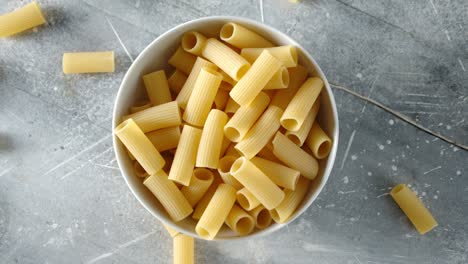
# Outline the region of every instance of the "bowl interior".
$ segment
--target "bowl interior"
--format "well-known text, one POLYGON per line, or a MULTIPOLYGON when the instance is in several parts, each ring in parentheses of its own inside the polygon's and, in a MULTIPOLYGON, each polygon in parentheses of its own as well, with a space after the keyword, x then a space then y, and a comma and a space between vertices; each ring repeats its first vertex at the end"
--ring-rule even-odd
MULTIPOLYGON (((114 108, 113 121, 113 128, 118 125, 122 116, 128 114, 128 109, 144 97, 145 92, 142 80, 143 75, 156 70, 165 69, 168 75, 170 68, 167 63, 168 59, 180 44, 181 37, 186 31, 196 30, 208 36, 216 36, 223 24, 227 22, 235 22, 243 25, 257 32, 278 45, 294 45, 298 47, 299 63, 309 69, 310 75, 319 77, 324 81, 325 86, 321 94, 321 105, 318 118, 322 127, 334 141, 330 154, 326 159, 320 160, 320 170, 302 203, 288 222, 292 221, 307 209, 321 191, 328 178, 334 162, 338 140, 338 122, 335 102, 327 80, 318 66, 309 54, 296 42, 284 34, 266 25, 248 19, 236 17, 207 17, 188 22, 166 32, 150 44, 138 57, 132 65, 125 76, 118 93, 114 108)), ((132 192, 145 208, 164 223, 186 234, 198 237, 195 231, 196 222, 189 217, 181 222, 175 223, 170 219, 164 209, 153 195, 142 183, 142 179, 137 177, 134 172, 132 162, 129 158, 125 149, 118 139, 114 136, 114 145, 118 163, 121 169, 124 178, 132 192)), ((270 233, 281 228, 284 224, 274 224, 268 228, 254 232, 244 237, 258 236, 264 234, 270 233)), ((216 239, 236 239, 241 238, 227 228, 223 228, 218 234, 216 239)))

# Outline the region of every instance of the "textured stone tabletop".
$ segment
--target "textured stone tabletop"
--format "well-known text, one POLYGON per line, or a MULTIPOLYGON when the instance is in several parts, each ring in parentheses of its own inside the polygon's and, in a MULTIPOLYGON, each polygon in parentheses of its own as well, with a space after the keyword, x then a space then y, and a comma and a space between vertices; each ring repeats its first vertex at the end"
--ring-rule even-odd
MULTIPOLYGON (((172 241, 164 229, 133 197, 118 170, 111 144, 111 114, 114 100, 122 77, 141 50, 160 34, 182 22, 208 15, 236 15, 262 20, 258 1, 236 1, 204 0, 200 1, 40 0, 49 24, 12 38, 0 39, 0 263, 172 263, 172 241), (88 75, 63 75, 61 68, 62 52, 88 50, 116 50, 116 72, 112 74, 88 75)), ((340 144, 336 162, 329 181, 319 198, 304 215, 287 227, 269 236, 251 240, 228 242, 196 241, 197 263, 445 263, 468 263, 468 153, 427 134, 383 111, 340 90, 334 89, 340 120, 340 144), (440 226, 426 235, 420 236, 388 195, 389 189, 399 182, 409 183, 436 216, 440 226)), ((410 117, 424 126, 468 145, 468 4, 466 0, 418 0, 414 1, 394 0, 307 0, 292 5, 285 0, 264 0, 264 22, 292 36, 314 56, 332 83, 346 87, 380 102, 410 117)), ((0 0, 0 13, 8 12, 29 1, 0 0)))

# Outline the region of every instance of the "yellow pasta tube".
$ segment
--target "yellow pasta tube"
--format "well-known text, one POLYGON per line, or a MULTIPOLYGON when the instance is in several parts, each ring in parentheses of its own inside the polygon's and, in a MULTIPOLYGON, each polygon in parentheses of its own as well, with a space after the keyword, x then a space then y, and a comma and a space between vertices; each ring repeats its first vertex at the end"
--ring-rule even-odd
POLYGON ((283 163, 273 154, 272 149, 273 151, 273 146, 270 144, 272 143, 268 143, 257 155, 257 156, 267 160, 272 161, 278 163, 283 163))
POLYGON ((281 109, 285 110, 287 106, 296 93, 297 91, 307 78, 308 73, 306 68, 300 65, 296 66, 298 67, 288 69, 289 75, 289 84, 287 89, 282 89, 277 91, 274 96, 272 100, 272 104, 281 108, 281 109))
POLYGON ((263 206, 261 205, 257 207, 249 212, 250 215, 254 218, 256 225, 257 228, 260 229, 264 229, 271 225, 272 221, 272 219, 269 210, 268 210, 263 206))
POLYGON ((181 233, 178 232, 178 231, 167 225, 163 224, 164 227, 168 232, 172 238, 173 238, 181 233))
POLYGON ((135 113, 146 109, 151 107, 151 104, 147 101, 142 101, 140 102, 139 102, 135 105, 129 108, 130 112, 131 113, 135 113))
POLYGON ((156 173, 150 175, 143 183, 155 196, 159 201, 173 221, 177 222, 185 218, 191 214, 193 210, 187 200, 180 191, 174 183, 167 178, 167 174, 162 170, 160 170, 156 173))
POLYGON ((264 113, 254 125, 247 133, 243 139, 235 146, 236 149, 249 159, 255 156, 269 141, 273 136, 275 132, 279 129, 280 125, 280 118, 283 111, 279 108, 275 106, 270 105, 264 113))
POLYGON ((177 126, 181 124, 180 111, 177 102, 173 101, 168 103, 167 103, 156 106, 151 107, 142 111, 137 112, 123 117, 123 121, 127 119, 132 118, 135 122, 141 129, 144 133, 167 127, 177 126))
POLYGON ((219 160, 218 168, 218 172, 220 175, 224 183, 228 184, 232 186, 236 189, 238 190, 242 188, 243 188, 242 184, 235 178, 231 175, 230 171, 232 164, 236 161, 237 157, 238 156, 225 156, 219 160))
POLYGON ((173 239, 173 263, 176 264, 194 264, 194 239, 193 237, 182 234, 177 234, 173 239))
POLYGON ((202 51, 202 56, 206 58, 215 64, 233 79, 237 81, 244 76, 244 74, 248 71, 250 67, 250 63, 237 53, 227 46, 218 40, 213 38, 209 38, 206 42, 204 49, 202 51))
POLYGON ((292 169, 288 167, 281 164, 257 157, 252 157, 251 162, 257 167, 277 185, 284 188, 293 190, 295 189, 300 176, 300 172, 298 170, 292 169))
POLYGON ((148 138, 158 151, 162 152, 168 150, 176 148, 178 145, 180 137, 180 130, 179 126, 173 126, 175 127, 170 127, 157 130, 147 133, 146 135, 148 138))
POLYGON ((185 186, 189 186, 191 179, 196 159, 196 156, 202 132, 200 129, 192 127, 188 125, 184 125, 177 149, 175 154, 173 163, 171 167, 169 175, 169 179, 179 183, 185 186))
POLYGON ((229 116, 233 116, 236 111, 240 108, 240 105, 235 102, 232 98, 229 98, 227 102, 224 110, 227 115, 229 116))
POLYGON ((63 55, 63 71, 65 74, 88 73, 99 73, 114 72, 115 68, 114 61, 114 51, 106 51, 104 52, 87 52, 65 53, 63 55))
POLYGON ((182 40, 182 46, 185 51, 200 57, 202 51, 204 49, 207 38, 200 33, 195 31, 190 31, 192 32, 187 32, 183 35, 182 40))
POLYGON ((243 48, 241 52, 241 56, 251 63, 255 61, 264 49, 269 51, 276 58, 281 61, 282 65, 287 68, 296 67, 298 63, 298 55, 296 46, 288 45, 290 46, 284 46, 265 48, 243 48))
POLYGON ((189 186, 183 186, 181 190, 182 193, 188 201, 193 208, 200 200, 213 182, 214 178, 213 174, 210 170, 202 168, 196 168, 193 172, 192 180, 189 186))
POLYGON ((220 184, 196 226, 195 230, 199 236, 205 239, 212 240, 216 235, 219 231, 227 217, 229 213, 234 205, 236 198, 236 190, 228 184, 220 184))
POLYGON ((222 80, 222 76, 215 70, 209 69, 211 68, 203 67, 196 81, 192 92, 187 104, 185 111, 183 115, 183 119, 188 123, 195 126, 203 127, 210 111, 212 105, 216 96, 220 84, 222 80))
POLYGON ((145 171, 145 170, 140 164, 138 161, 134 161, 133 166, 135 173, 137 177, 144 178, 150 175, 145 171))
POLYGON ((438 225, 437 221, 434 218, 428 209, 424 205, 421 200, 417 197, 415 193, 410 190, 405 184, 399 184, 393 188, 390 194, 395 201, 398 205, 403 211, 421 235, 422 235, 430 231, 438 225))
POLYGON ((226 123, 228 118, 226 114, 220 110, 212 109, 209 114, 207 120, 203 129, 199 147, 196 160, 196 167, 206 167, 214 169, 218 168, 218 164, 220 157, 222 144, 224 137, 223 128, 226 123))
POLYGON ((224 110, 225 107, 229 98, 229 92, 221 89, 221 84, 220 86, 214 100, 214 106, 215 108, 220 110, 224 110))
POLYGON ((281 125, 288 130, 292 131, 296 131, 300 129, 313 105, 320 93, 323 86, 323 81, 319 78, 314 77, 310 78, 301 86, 288 105, 281 118, 281 125))
POLYGON ((0 16, 0 37, 7 37, 43 24, 47 22, 46 21, 39 6, 37 2, 33 1, 33 2, 28 4, 9 13, 0 16))
POLYGON ((176 99, 176 100, 181 108, 185 109, 194 88, 196 82, 203 67, 204 68, 208 68, 213 70, 217 70, 217 66, 210 62, 198 56, 190 74, 185 82, 176 99))
POLYGON ((213 182, 204 195, 200 201, 198 202, 192 215, 192 219, 199 220, 212 198, 217 189, 217 188, 222 182, 222 180, 217 176, 216 175, 213 182))
POLYGON ((291 216, 295 212, 297 208, 303 200, 308 190, 309 184, 310 181, 303 177, 301 177, 298 182, 297 186, 295 190, 285 190, 285 197, 279 206, 270 211, 271 216, 275 222, 280 223, 285 223, 291 216))
POLYGON ((323 158, 327 157, 330 152, 332 144, 332 142, 330 138, 323 130, 317 122, 315 122, 312 127, 306 141, 307 146, 312 150, 312 152, 317 159, 323 159, 323 158))
POLYGON ((158 171, 164 166, 165 162, 163 158, 158 151, 152 144, 135 122, 131 119, 130 119, 123 122, 114 129, 114 133, 128 150, 132 154, 145 170, 148 174, 152 175, 158 171))
POLYGON ((298 146, 302 146, 306 140, 307 136, 308 136, 314 122, 319 110, 320 106, 320 98, 318 98, 315 102, 308 114, 304 122, 300 128, 296 131, 288 131, 284 134, 298 146))
POLYGON ((160 70, 149 74, 144 75, 143 78, 144 83, 147 93, 149 99, 152 105, 154 106, 166 103, 172 101, 171 95, 167 79, 164 71, 160 70))
POLYGON ((288 87, 289 83, 289 73, 286 67, 282 66, 272 77, 268 82, 263 89, 264 90, 284 89, 288 87))
POLYGON ((227 226, 241 236, 246 235, 252 232, 255 226, 255 222, 252 216, 250 215, 237 205, 234 205, 228 215, 225 222, 227 226))
MULTIPOLYGON (((223 78, 223 82, 230 84, 232 86, 236 84, 237 82, 233 79, 227 74, 224 71, 220 70, 219 72, 222 74, 223 78)), ((232 87, 231 88, 232 90, 232 87)))
POLYGON ((236 194, 237 203, 243 208, 248 211, 252 210, 260 205, 260 203, 256 197, 248 190, 245 188, 241 188, 243 189, 238 190, 236 194))
POLYGON ((197 58, 197 57, 183 50, 183 48, 179 46, 175 53, 172 55, 168 62, 169 64, 173 66, 178 70, 188 75, 191 71, 194 65, 197 58))
POLYGON ((224 132, 227 138, 234 142, 238 142, 242 140, 249 130, 254 124, 266 108, 271 99, 265 93, 261 92, 254 100, 250 105, 240 107, 228 122, 224 128, 224 132))
POLYGON ((314 179, 318 172, 319 166, 317 160, 295 144, 285 136, 278 131, 272 141, 273 147, 273 154, 280 160, 285 164, 290 167, 301 172, 301 175, 309 179, 314 179))
POLYGON ((176 69, 170 77, 169 76, 168 83, 170 88, 173 93, 177 95, 181 90, 185 83, 188 77, 181 71, 176 69))
POLYGON ((258 48, 273 47, 274 45, 269 41, 264 38, 260 35, 236 23, 227 23, 221 28, 220 35, 220 39, 232 45, 241 49, 246 48, 258 48))
POLYGON ((230 92, 230 95, 234 101, 243 106, 248 105, 252 102, 274 75, 282 66, 280 61, 273 56, 267 51, 263 51, 257 60, 253 63, 251 68, 247 72, 241 80, 239 80, 230 92))
POLYGON ((274 208, 280 204, 284 197, 284 192, 267 176, 257 167, 250 161, 244 157, 240 157, 235 161, 231 167, 230 174, 235 178, 257 198, 264 207, 270 210, 274 208))

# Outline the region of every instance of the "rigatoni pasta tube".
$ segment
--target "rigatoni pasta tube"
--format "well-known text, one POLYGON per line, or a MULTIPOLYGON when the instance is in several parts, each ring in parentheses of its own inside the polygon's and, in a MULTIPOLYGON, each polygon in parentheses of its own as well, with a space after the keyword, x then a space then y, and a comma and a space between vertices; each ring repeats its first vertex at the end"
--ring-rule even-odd
POLYGON ((264 49, 268 51, 279 60, 281 61, 282 65, 287 68, 296 67, 298 62, 298 57, 297 48, 294 46, 288 45, 290 46, 284 46, 265 48, 243 48, 241 52, 241 56, 251 63, 255 61, 264 49))
POLYGON ((236 199, 236 190, 231 186, 227 184, 220 184, 197 224, 195 229, 198 235, 203 238, 210 240, 214 238, 219 231, 221 227, 226 219, 234 204, 236 199))
POLYGON ((235 102, 232 98, 229 98, 226 105, 224 110, 227 115, 228 113, 228 116, 233 116, 233 115, 240 107, 240 105, 235 102))
POLYGON ((147 101, 143 101, 139 102, 135 105, 129 108, 130 113, 135 113, 146 109, 151 107, 151 104, 147 101))
POLYGON ((178 70, 188 75, 191 71, 194 65, 197 58, 197 57, 183 50, 183 48, 179 46, 175 53, 172 55, 168 62, 169 64, 173 66, 178 70))
POLYGON ((173 238, 179 234, 181 234, 178 231, 171 227, 167 225, 163 224, 164 228, 165 228, 172 238, 173 238))
POLYGON ((391 190, 390 194, 395 201, 398 205, 403 211, 409 219, 420 234, 424 234, 428 232, 438 225, 437 221, 434 218, 428 209, 424 205, 414 192, 409 189, 405 184, 399 184, 391 190))
POLYGON ((37 2, 33 1, 33 2, 28 4, 9 13, 0 16, 0 37, 7 37, 37 26, 44 24, 46 21, 39 6, 37 2))
POLYGON ((210 68, 204 67, 201 71, 196 81, 192 92, 183 115, 183 119, 188 123, 195 126, 203 127, 210 111, 212 105, 216 96, 220 84, 222 80, 222 76, 216 71, 210 68))
POLYGON ((160 170, 156 173, 150 175, 143 183, 155 196, 168 213, 172 220, 177 222, 185 218, 191 214, 193 210, 191 206, 181 192, 174 183, 167 178, 167 174, 162 170, 160 170))
POLYGON ((114 72, 115 68, 114 61, 114 51, 106 51, 104 52, 87 52, 65 53, 63 55, 63 71, 65 74, 88 73, 99 73, 114 72))
POLYGON ((320 98, 318 98, 315 102, 308 114, 304 122, 300 128, 296 131, 288 131, 284 134, 298 146, 302 146, 306 140, 307 136, 308 136, 314 122, 319 110, 320 106, 320 98))
POLYGON ((209 38, 205 43, 205 47, 202 51, 202 56, 213 62, 215 64, 233 79, 237 81, 243 77, 245 73, 250 69, 250 63, 241 56, 230 48, 218 40, 213 38, 209 38))
POLYGON ((285 223, 291 216, 296 210, 299 205, 303 200, 304 197, 308 190, 309 184, 309 180, 303 177, 301 177, 298 182, 295 190, 285 190, 285 197, 279 206, 270 211, 271 216, 275 222, 280 223, 285 223))
POLYGON ((283 89, 287 88, 289 84, 289 73, 286 67, 282 66, 272 77, 268 82, 263 89, 264 90, 283 89))
POLYGON ((260 203, 256 197, 247 189, 245 188, 241 188, 243 189, 238 190, 236 194, 237 203, 243 208, 248 211, 250 211, 260 205, 260 203))
POLYGON ((278 90, 275 94, 272 100, 271 104, 279 107, 284 110, 285 110, 287 106, 296 93, 297 91, 307 78, 308 73, 306 68, 300 65, 296 67, 288 69, 289 75, 289 86, 285 89, 278 90))
POLYGON ((173 163, 171 167, 169 175, 169 179, 179 183, 185 186, 189 186, 191 179, 196 159, 196 156, 202 132, 200 129, 192 127, 188 125, 184 125, 180 139, 178 147, 175 154, 173 163))
POLYGON ((238 142, 244 138, 244 137, 255 122, 260 116, 266 108, 271 99, 265 93, 261 92, 254 100, 250 105, 240 107, 235 113, 232 117, 227 123, 224 128, 224 132, 227 138, 234 142, 238 142))
POLYGON ((317 160, 295 144, 280 132, 277 132, 275 136, 272 141, 273 147, 273 154, 286 165, 301 172, 300 174, 309 179, 314 179, 318 172, 319 166, 317 160))
POLYGON ((265 86, 273 76, 282 66, 280 61, 273 56, 267 51, 263 51, 259 57, 252 65, 252 66, 241 80, 238 81, 231 91, 230 95, 234 101, 243 106, 248 105, 252 102, 265 86))
POLYGON ((220 158, 222 143, 224 139, 223 127, 224 127, 228 119, 227 115, 223 112, 216 109, 212 109, 209 114, 202 132, 200 143, 200 147, 198 149, 196 164, 197 167, 206 167, 214 169, 218 168, 218 163, 220 158))
POLYGON ((208 68, 213 70, 217 70, 217 66, 210 62, 198 56, 190 74, 185 82, 176 99, 176 100, 181 108, 185 109, 194 88, 196 82, 203 67, 204 68, 208 68))
POLYGON ((135 122, 141 129, 144 133, 167 127, 177 126, 181 124, 180 111, 177 102, 173 101, 168 103, 167 103, 156 106, 151 107, 142 111, 131 114, 123 117, 123 121, 127 119, 132 118, 135 122))
POLYGON ((214 178, 213 174, 210 170, 202 168, 196 168, 193 172, 192 180, 189 186, 183 186, 181 190, 182 193, 188 201, 193 208, 200 200, 206 192, 213 182, 214 178))
POLYGON ((306 141, 307 146, 312 150, 312 152, 317 159, 322 159, 328 156, 329 152, 330 153, 332 142, 330 138, 323 130, 317 122, 315 122, 312 127, 306 141))
POLYGON ((165 161, 156 148, 152 145, 150 141, 143 132, 133 120, 134 119, 130 119, 125 121, 120 124, 114 129, 114 133, 128 150, 142 166, 148 174, 152 175, 164 167, 165 161))
POLYGON ((270 210, 274 208, 280 204, 284 197, 284 192, 267 176, 257 167, 250 161, 244 157, 240 157, 235 161, 231 167, 230 174, 235 178, 257 198, 264 207, 270 210))
POLYGON ((219 72, 222 74, 223 78, 223 82, 225 82, 231 85, 232 86, 236 84, 236 81, 229 76, 229 75, 224 72, 225 71, 220 70, 219 72))
POLYGON ((220 35, 220 39, 236 47, 241 48, 258 48, 271 47, 275 46, 272 43, 253 31, 242 26, 236 23, 227 23, 221 28, 220 35))
POLYGON ((279 120, 283 111, 279 108, 275 106, 271 105, 268 108, 254 125, 247 133, 245 137, 234 147, 249 159, 255 156, 268 142, 273 136, 275 132, 279 129, 280 125, 279 120))
POLYGON ((169 78, 168 81, 169 86, 172 92, 176 95, 180 92, 186 81, 188 77, 182 72, 181 71, 176 69, 169 78))
POLYGON ((319 78, 314 77, 307 79, 305 83, 301 86, 292 99, 285 110, 281 119, 281 125, 288 130, 292 131, 296 131, 300 129, 314 103, 318 97, 320 93, 323 86, 323 81, 319 78))
POLYGON ((206 40, 207 40, 205 36, 204 37, 201 33, 194 31, 190 31, 192 32, 187 32, 183 35, 181 43, 182 46, 185 51, 195 55, 200 56, 205 46, 206 40))
POLYGON ((173 263, 176 264, 193 264, 194 262, 194 250, 195 252, 194 245, 194 239, 193 237, 182 234, 177 234, 173 239, 173 263))
POLYGON ((264 159, 257 157, 252 157, 251 162, 256 166, 277 185, 284 188, 294 190, 298 181, 301 173, 297 170, 292 169, 286 166, 264 159))
POLYGON ((176 148, 178 145, 180 137, 180 130, 179 126, 173 126, 175 127, 170 127, 157 130, 147 133, 146 135, 151 142, 156 148, 157 150, 161 152, 172 149, 176 148))
POLYGON ((241 236, 246 235, 252 232, 255 226, 255 222, 252 216, 250 215, 237 205, 234 205, 228 215, 225 222, 227 226, 241 236))
POLYGON ((258 229, 264 229, 271 225, 272 219, 269 210, 268 210, 263 206, 261 205, 248 212, 255 220, 255 224, 258 229))
POLYGON ((216 191, 217 187, 222 183, 222 180, 218 177, 220 176, 215 176, 214 180, 213 182, 204 195, 200 201, 198 202, 192 215, 192 219, 199 220, 211 200, 211 199, 216 191))
POLYGON ((228 184, 232 186, 236 189, 238 190, 242 188, 243 188, 242 184, 235 178, 231 175, 230 171, 232 164, 236 161, 237 157, 238 156, 225 156, 219 160, 218 168, 218 172, 223 181, 228 184))
POLYGON ((168 83, 166 77, 165 73, 162 69, 158 71, 148 74, 144 75, 143 78, 144 83, 147 93, 149 99, 152 105, 154 106, 158 105, 172 101, 171 95, 168 83))

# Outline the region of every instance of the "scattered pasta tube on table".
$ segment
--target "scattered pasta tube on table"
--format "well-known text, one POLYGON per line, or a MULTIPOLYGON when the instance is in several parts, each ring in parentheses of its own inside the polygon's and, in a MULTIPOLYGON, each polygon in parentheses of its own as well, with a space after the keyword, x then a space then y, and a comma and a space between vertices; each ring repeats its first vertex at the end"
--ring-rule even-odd
POLYGON ((179 234, 181 234, 178 231, 171 227, 167 225, 163 224, 164 227, 168 232, 172 238, 173 238, 179 234))
POLYGON ((143 78, 144 83, 147 93, 149 99, 152 105, 154 106, 170 102, 172 101, 169 85, 166 78, 165 72, 162 70, 148 74, 144 75, 143 78))
POLYGON ((36 1, 34 1, 26 5, 15 10, 11 12, 0 16, 0 37, 7 37, 24 31, 46 23, 46 21, 42 13, 41 9, 39 5, 36 1))
POLYGON ((179 234, 174 237, 173 238, 173 252, 174 264, 193 264, 194 262, 194 238, 183 234, 179 234))
POLYGON ((273 47, 274 45, 269 41, 264 38, 260 35, 236 23, 227 23, 221 28, 220 35, 220 39, 238 48, 258 48, 273 47))
POLYGON ((103 73, 114 72, 115 68, 114 61, 114 51, 106 51, 104 52, 86 52, 64 53, 63 58, 62 64, 64 73, 67 74, 92 73, 103 73))

